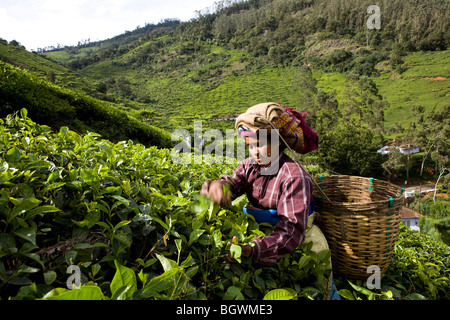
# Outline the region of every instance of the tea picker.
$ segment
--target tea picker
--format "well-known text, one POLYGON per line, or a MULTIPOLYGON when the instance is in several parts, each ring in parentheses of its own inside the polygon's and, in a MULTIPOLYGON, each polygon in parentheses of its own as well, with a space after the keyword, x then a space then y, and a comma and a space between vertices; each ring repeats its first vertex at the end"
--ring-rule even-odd
MULTIPOLYGON (((258 104, 250 108, 236 119, 235 127, 248 146, 251 157, 247 158, 234 170, 232 175, 223 175, 218 180, 205 182, 202 189, 201 194, 209 197, 217 203, 226 204, 245 193, 251 205, 243 208, 244 213, 253 215, 258 223, 266 222, 273 226, 273 231, 269 235, 256 238, 251 241, 251 245, 242 245, 242 257, 251 257, 253 263, 264 266, 271 266, 275 264, 286 255, 293 252, 303 241, 313 242, 313 251, 319 252, 329 248, 326 239, 318 226, 313 223, 314 213, 313 192, 317 183, 310 176, 300 163, 296 153, 304 154, 318 148, 318 136, 305 122, 306 115, 272 102, 258 104), (295 161, 283 152, 286 148, 292 151, 295 161), (228 191, 223 192, 226 185, 228 191)), ((331 292, 330 298, 335 299, 339 298, 334 288, 331 275, 324 285, 327 292, 331 292)), ((228 255, 228 260, 233 262, 233 258, 228 255)), ((325 199, 327 195, 322 192, 325 199)))

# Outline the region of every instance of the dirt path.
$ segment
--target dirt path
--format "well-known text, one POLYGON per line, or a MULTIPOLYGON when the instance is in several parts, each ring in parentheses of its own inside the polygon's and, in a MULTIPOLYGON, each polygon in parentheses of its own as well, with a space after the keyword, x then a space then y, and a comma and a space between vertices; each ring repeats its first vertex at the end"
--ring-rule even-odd
POLYGON ((440 76, 436 76, 438 77, 428 77, 412 78, 405 78, 402 80, 416 80, 418 79, 423 80, 421 79, 426 80, 448 80, 448 78, 446 77, 440 76))
POLYGON ((422 192, 429 192, 434 191, 435 185, 429 184, 425 185, 419 186, 414 186, 405 188, 406 193, 407 192, 418 191, 420 190, 422 192))
POLYGON ((433 80, 447 80, 448 78, 440 76, 436 77, 424 77, 420 79, 433 80))

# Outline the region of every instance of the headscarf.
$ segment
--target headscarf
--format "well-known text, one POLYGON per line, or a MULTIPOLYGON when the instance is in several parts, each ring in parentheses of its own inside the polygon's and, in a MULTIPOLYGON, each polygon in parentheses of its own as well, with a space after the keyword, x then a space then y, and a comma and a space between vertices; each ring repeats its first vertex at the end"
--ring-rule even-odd
POLYGON ((291 149, 299 153, 304 154, 309 152, 318 148, 318 135, 306 124, 305 119, 307 114, 298 112, 287 107, 284 108, 279 104, 272 102, 266 102, 250 107, 246 112, 238 116, 236 120, 235 127, 242 137, 256 135, 256 132, 261 129, 276 129, 287 146, 291 149))

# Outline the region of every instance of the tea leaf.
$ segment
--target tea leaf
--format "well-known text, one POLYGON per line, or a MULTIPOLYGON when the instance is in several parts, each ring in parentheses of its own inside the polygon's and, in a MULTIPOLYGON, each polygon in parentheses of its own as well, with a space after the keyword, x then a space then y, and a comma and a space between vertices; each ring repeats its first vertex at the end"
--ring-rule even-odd
POLYGON ((151 279, 150 280, 147 285, 144 286, 141 293, 144 298, 148 298, 153 296, 162 291, 171 288, 173 284, 172 278, 183 270, 183 268, 177 267, 166 271, 162 274, 151 279))
POLYGON ((157 257, 161 264, 162 264, 164 271, 168 271, 178 266, 176 262, 174 260, 168 259, 167 258, 160 254, 156 254, 157 257))
POLYGON ((189 240, 188 245, 190 245, 196 241, 196 240, 206 231, 201 229, 197 229, 192 232, 191 232, 189 240))
POLYGON ((62 288, 56 288, 47 293, 42 299, 36 299, 39 300, 105 300, 105 296, 103 294, 99 286, 86 285, 78 289, 71 290, 62 288))
POLYGON ((13 219, 22 214, 30 210, 39 205, 42 201, 35 198, 28 198, 20 201, 9 214, 7 219, 7 223, 11 222, 12 220, 13 219))
POLYGON ((243 261, 241 261, 242 247, 239 245, 231 245, 230 249, 230 253, 233 258, 240 263, 243 261))
POLYGON ((6 154, 6 160, 10 163, 15 164, 19 162, 20 158, 20 150, 16 147, 9 149, 8 152, 6 154))
POLYGON ((112 281, 110 285, 111 292, 117 299, 121 298, 122 299, 131 298, 137 289, 137 284, 135 272, 133 270, 122 265, 115 260, 114 263, 116 267, 116 272, 112 281))
POLYGON ((244 298, 241 292, 241 289, 235 286, 229 286, 223 297, 223 300, 243 300, 244 298))
POLYGON ((269 291, 264 297, 263 300, 291 300, 296 298, 297 296, 297 292, 296 294, 295 290, 289 289, 277 289, 269 291))
POLYGON ((36 232, 35 228, 22 228, 15 231, 13 233, 24 239, 30 242, 34 245, 36 245, 36 232))

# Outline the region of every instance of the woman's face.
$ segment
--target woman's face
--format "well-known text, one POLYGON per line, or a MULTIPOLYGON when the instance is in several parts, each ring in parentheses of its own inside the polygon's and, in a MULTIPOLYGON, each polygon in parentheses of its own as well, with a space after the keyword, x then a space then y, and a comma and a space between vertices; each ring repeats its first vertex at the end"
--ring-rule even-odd
POLYGON ((271 163, 272 157, 271 143, 270 139, 267 139, 267 143, 261 143, 260 140, 255 137, 246 137, 246 141, 249 147, 249 151, 251 156, 255 159, 258 164, 262 166, 267 166, 271 163))

